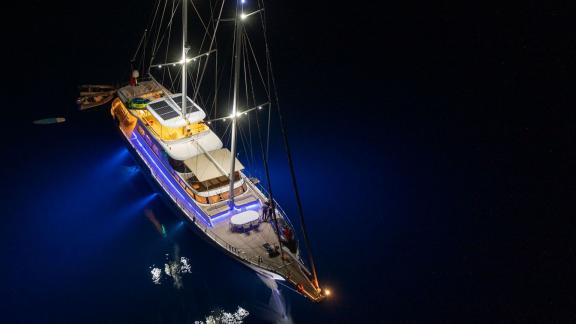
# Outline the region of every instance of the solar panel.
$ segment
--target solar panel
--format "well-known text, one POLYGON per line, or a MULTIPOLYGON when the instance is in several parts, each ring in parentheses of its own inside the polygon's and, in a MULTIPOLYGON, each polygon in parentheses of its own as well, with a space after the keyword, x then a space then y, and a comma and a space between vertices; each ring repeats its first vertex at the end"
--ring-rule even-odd
MULTIPOLYGON (((182 97, 181 95, 172 98, 177 105, 175 108, 174 104, 165 99, 161 101, 149 104, 150 108, 159 116, 164 120, 169 120, 179 116, 181 112, 182 97)), ((187 105, 186 109, 187 113, 192 113, 200 110, 192 103, 192 102, 188 97, 187 100, 187 105)))
MULTIPOLYGON (((192 113, 198 111, 200 110, 194 105, 190 99, 191 98, 187 98, 187 102, 186 109, 187 115, 188 113, 192 113)), ((181 109, 182 103, 182 97, 181 95, 179 96, 173 97, 174 102, 177 104, 180 109, 181 109)))
POLYGON ((181 115, 176 111, 175 111, 173 107, 167 102, 163 100, 159 102, 153 103, 149 105, 152 109, 157 114, 164 120, 168 120, 178 116, 181 115))

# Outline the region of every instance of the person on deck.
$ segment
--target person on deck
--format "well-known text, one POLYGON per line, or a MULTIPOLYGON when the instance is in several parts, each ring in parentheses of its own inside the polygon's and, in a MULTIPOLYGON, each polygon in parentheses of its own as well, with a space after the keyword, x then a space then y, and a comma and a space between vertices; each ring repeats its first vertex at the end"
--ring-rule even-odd
POLYGON ((292 232, 290 228, 289 227, 285 227, 284 226, 283 231, 284 236, 288 242, 292 241, 292 232))
POLYGON ((263 206, 262 208, 263 220, 265 222, 269 220, 269 216, 271 208, 270 207, 270 202, 268 201, 266 201, 263 206))

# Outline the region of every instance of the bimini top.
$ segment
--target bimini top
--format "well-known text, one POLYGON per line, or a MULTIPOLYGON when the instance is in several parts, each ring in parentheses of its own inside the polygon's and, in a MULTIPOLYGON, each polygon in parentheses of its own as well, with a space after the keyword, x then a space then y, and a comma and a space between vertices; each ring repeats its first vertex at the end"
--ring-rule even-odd
POLYGON ((186 109, 187 113, 185 119, 181 114, 182 94, 176 94, 174 95, 166 96, 148 103, 147 109, 163 126, 171 128, 177 128, 185 126, 189 123, 194 123, 203 120, 206 116, 205 112, 187 96, 187 102, 186 109))
POLYGON ((162 141, 158 141, 168 155, 173 159, 181 161, 189 159, 206 151, 213 151, 222 148, 223 144, 218 136, 211 130, 186 138, 187 139, 169 143, 162 141))
MULTIPOLYGON (((230 168, 231 160, 231 153, 228 149, 224 148, 198 155, 184 161, 184 164, 193 172, 197 179, 201 182, 223 176, 227 176, 230 168), (216 162, 225 172, 225 173, 213 163, 216 162), (207 156, 208 153, 210 157, 207 156)), ((244 167, 237 158, 235 161, 235 171, 239 171, 245 168, 244 167)))

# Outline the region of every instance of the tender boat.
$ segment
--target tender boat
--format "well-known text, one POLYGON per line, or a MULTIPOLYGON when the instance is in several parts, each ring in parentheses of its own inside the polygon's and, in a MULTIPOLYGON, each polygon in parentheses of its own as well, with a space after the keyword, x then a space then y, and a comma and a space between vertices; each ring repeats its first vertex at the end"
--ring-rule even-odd
POLYGON ((80 87, 80 96, 77 101, 77 103, 79 106, 79 110, 84 110, 92 108, 109 103, 115 96, 116 90, 115 86, 103 85, 85 85, 80 87))

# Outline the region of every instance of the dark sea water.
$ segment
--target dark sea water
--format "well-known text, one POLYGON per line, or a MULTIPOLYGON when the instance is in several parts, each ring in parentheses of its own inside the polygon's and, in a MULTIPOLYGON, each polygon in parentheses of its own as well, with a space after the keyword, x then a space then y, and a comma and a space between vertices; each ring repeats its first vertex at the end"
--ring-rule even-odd
MULTIPOLYGON (((321 284, 331 288, 334 297, 321 304, 313 304, 287 289, 280 287, 294 323, 569 322, 576 320, 576 300, 570 286, 575 269, 573 204, 576 199, 573 180, 576 116, 569 99, 573 47, 574 24, 553 10, 510 11, 508 7, 471 9, 450 3, 436 8, 424 5, 415 11, 405 7, 369 8, 313 5, 307 12, 290 2, 270 5, 272 43, 282 107, 286 117, 306 217, 321 284), (345 11, 345 18, 318 20, 318 16, 334 17, 345 11)), ((248 323, 273 321, 269 290, 254 273, 201 239, 176 216, 137 170, 105 108, 80 113, 74 106, 76 84, 124 81, 129 69, 127 63, 137 40, 144 9, 129 11, 136 1, 120 5, 109 0, 106 22, 102 11, 70 3, 51 6, 35 1, 26 8, 36 17, 13 35, 12 54, 33 67, 14 67, 13 83, 23 85, 10 92, 3 107, 14 120, 3 128, 1 262, 2 296, 0 322, 194 323, 219 308, 232 312, 240 305, 249 311, 248 323), (193 273, 183 276, 183 289, 175 289, 169 281, 153 285, 150 266, 162 267, 176 246, 190 261, 193 273), (31 125, 33 119, 65 115, 67 123, 45 126, 31 125), (143 212, 150 208, 169 233, 164 239, 143 212), (34 35, 34 46, 25 40, 34 35)), ((275 136, 271 156, 272 179, 277 199, 297 224, 297 215, 282 145, 275 136)))

